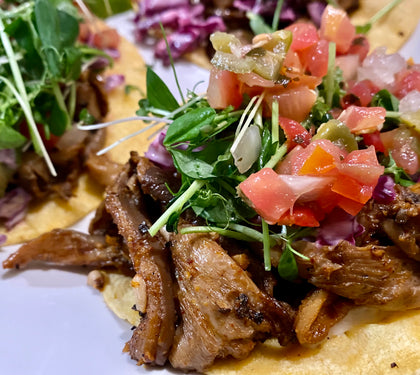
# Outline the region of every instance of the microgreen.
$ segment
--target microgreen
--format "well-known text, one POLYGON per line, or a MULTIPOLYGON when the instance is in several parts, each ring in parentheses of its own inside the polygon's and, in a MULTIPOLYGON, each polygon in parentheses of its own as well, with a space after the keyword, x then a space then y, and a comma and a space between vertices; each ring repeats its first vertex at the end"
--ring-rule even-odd
POLYGON ((415 184, 411 179, 409 175, 400 167, 398 167, 390 152, 388 158, 388 162, 385 167, 384 174, 391 175, 394 179, 395 183, 406 187, 415 184))
POLYGON ((22 147, 21 123, 25 120, 29 127, 30 139, 35 151, 44 157, 52 175, 56 174, 38 130, 43 128, 43 135, 47 140, 52 134, 59 136, 72 125, 76 107, 76 82, 86 61, 104 53, 89 47, 85 48, 78 43, 79 25, 80 18, 77 10, 70 0, 36 0, 27 2, 9 9, 0 11, 2 54, 8 57, 0 66, 0 111, 5 114, 1 119, 3 129, 7 128, 9 146, 14 144, 16 149, 22 147))
POLYGON ((404 0, 393 0, 386 5, 384 6, 375 14, 368 20, 368 22, 362 25, 356 26, 356 33, 361 34, 365 34, 369 32, 373 25, 375 23, 390 12, 393 8, 402 2, 404 0))
POLYGON ((284 0, 277 0, 275 11, 274 10, 271 26, 268 25, 262 16, 252 11, 247 11, 246 15, 249 20, 251 30, 252 30, 255 35, 266 33, 272 33, 278 29, 279 20, 284 0))

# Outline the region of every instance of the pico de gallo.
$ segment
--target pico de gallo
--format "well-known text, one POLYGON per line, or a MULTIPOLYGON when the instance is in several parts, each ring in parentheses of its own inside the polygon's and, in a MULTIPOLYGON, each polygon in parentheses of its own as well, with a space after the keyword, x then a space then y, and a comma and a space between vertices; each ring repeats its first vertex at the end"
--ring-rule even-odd
MULTIPOLYGON (((266 269, 270 269, 269 249, 277 240, 290 245, 292 239, 302 235, 320 242, 324 224, 332 221, 333 215, 346 215, 348 222, 354 222, 357 214, 369 200, 393 200, 393 184, 409 186, 417 182, 420 175, 420 67, 411 60, 406 61, 400 54, 387 54, 383 47, 369 53, 369 43, 365 35, 358 34, 345 11, 328 5, 322 15, 320 28, 309 22, 298 21, 282 30, 256 36, 251 44, 243 45, 235 36, 221 32, 213 33, 210 39, 215 50, 206 97, 193 94, 179 106, 161 80, 149 69, 148 76, 149 97, 141 102, 140 114, 166 112, 166 117, 174 120, 152 144, 146 156, 167 168, 172 163, 182 176, 183 183, 172 204, 149 230, 153 236, 165 224, 168 231, 176 231, 179 215, 187 207, 206 220, 208 226, 182 228, 181 233, 211 231, 264 243, 266 269), (153 94, 156 90, 156 86, 172 100, 164 102, 153 94)), ((349 231, 343 238, 353 238, 361 228, 356 225, 348 225, 349 231)))

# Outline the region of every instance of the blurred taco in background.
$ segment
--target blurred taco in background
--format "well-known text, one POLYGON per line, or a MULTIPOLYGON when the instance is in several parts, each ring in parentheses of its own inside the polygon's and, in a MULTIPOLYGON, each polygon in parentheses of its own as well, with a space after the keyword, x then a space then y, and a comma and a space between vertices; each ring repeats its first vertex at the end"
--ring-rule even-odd
POLYGON ((0 160, 1 175, 0 194, 0 236, 5 244, 22 242, 57 227, 66 227, 78 221, 99 204, 105 187, 119 169, 119 164, 129 156, 120 150, 101 156, 95 155, 98 151, 139 127, 139 122, 114 126, 113 130, 105 129, 91 131, 81 130, 79 125, 124 118, 133 115, 144 83, 145 66, 135 47, 89 13, 84 14, 68 1, 61 1, 57 7, 47 0, 39 0, 14 7, 10 5, 2 11, 2 54, 12 62, 3 61, 1 65, 1 84, 3 113, 1 121, 0 160), (127 91, 129 84, 134 89, 127 91))

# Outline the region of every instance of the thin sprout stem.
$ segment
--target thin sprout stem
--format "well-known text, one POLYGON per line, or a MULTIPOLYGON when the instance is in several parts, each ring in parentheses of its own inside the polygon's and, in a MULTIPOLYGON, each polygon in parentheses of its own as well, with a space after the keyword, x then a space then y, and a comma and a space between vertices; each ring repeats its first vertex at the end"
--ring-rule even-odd
POLYGON ((236 148, 237 148, 240 141, 243 137, 248 127, 255 116, 257 111, 261 104, 264 97, 264 92, 258 99, 254 107, 251 111, 246 121, 241 130, 237 136, 231 147, 231 153, 233 153, 236 148))
POLYGON ((272 25, 272 31, 275 32, 278 28, 279 21, 280 15, 282 8, 283 4, 283 0, 278 0, 277 3, 275 11, 273 16, 272 25))
POLYGON ((110 150, 114 148, 125 141, 138 135, 152 128, 159 124, 156 122, 152 122, 152 123, 145 127, 120 139, 107 147, 97 152, 97 156, 104 154, 110 150))
POLYGON ((401 112, 393 111, 386 111, 386 117, 389 118, 394 118, 398 119, 401 115, 401 112))
POLYGON ((274 168, 277 164, 283 157, 286 153, 287 152, 287 148, 286 144, 284 144, 280 147, 279 147, 275 154, 274 154, 266 164, 264 167, 267 168, 274 168))
POLYGON ((26 90, 20 70, 18 66, 10 40, 5 31, 3 22, 0 18, 0 37, 7 56, 9 60, 9 64, 13 74, 13 75, 17 89, 17 91, 11 82, 3 77, 0 77, 8 86, 14 94, 14 95, 21 105, 35 141, 34 144, 34 148, 38 147, 44 158, 52 176, 58 176, 51 160, 39 133, 31 110, 26 90))
POLYGON ((155 123, 172 123, 172 120, 164 118, 157 117, 141 116, 132 116, 134 117, 129 117, 108 122, 90 125, 88 125, 78 124, 78 128, 84 130, 94 130, 103 128, 117 124, 125 122, 137 121, 141 120, 148 121, 152 121, 155 123))
POLYGON ((29 124, 31 129, 33 128, 37 129, 34 135, 39 143, 39 146, 48 167, 52 176, 57 176, 57 174, 53 164, 43 143, 38 131, 35 123, 33 117, 30 107, 27 105, 22 97, 17 91, 10 81, 0 75, 0 80, 4 82, 9 88, 18 101, 21 107, 29 124))
POLYGON ((368 23, 373 24, 378 21, 378 20, 384 16, 396 6, 404 0, 395 0, 390 2, 379 10, 378 12, 371 17, 368 23))
POLYGON ((149 229, 149 234, 153 237, 167 222, 169 218, 172 214, 180 211, 184 205, 197 191, 201 189, 205 182, 204 180, 194 180, 194 181, 183 194, 179 197, 159 218, 149 229))
POLYGON ((76 84, 74 83, 70 85, 69 103, 68 102, 69 113, 70 119, 73 119, 75 114, 76 106, 76 84))
POLYGON ((171 68, 172 68, 176 84, 183 104, 186 104, 180 85, 178 79, 176 72, 175 67, 172 56, 169 44, 167 40, 166 33, 164 28, 161 22, 160 23, 160 27, 163 34, 164 39, 166 46, 166 47, 170 61, 171 68))
POLYGON ((271 269, 271 256, 270 247, 271 249, 270 243, 269 230, 267 222, 263 219, 262 218, 262 222, 263 242, 264 266, 266 271, 270 271, 271 269))
POLYGON ((308 261, 311 259, 306 256, 300 253, 294 249, 293 248, 289 242, 287 240, 286 244, 287 248, 294 254, 307 261, 308 261))
POLYGON ((189 227, 186 227, 182 228, 179 232, 180 234, 197 233, 210 233, 214 232, 224 236, 227 237, 232 238, 243 241, 253 241, 253 239, 244 234, 240 233, 236 231, 225 229, 219 227, 205 226, 193 226, 189 227))
POLYGON ((204 98, 206 94, 202 94, 192 99, 178 108, 172 112, 166 117, 171 118, 173 117, 184 110, 185 109, 189 107, 196 102, 204 98))
POLYGON ((279 107, 278 102, 279 101, 275 100, 272 103, 272 143, 278 142, 279 140, 279 107))
POLYGON ((332 88, 334 84, 335 69, 336 49, 336 45, 334 42, 330 42, 329 45, 328 54, 329 52, 328 59, 328 69, 326 78, 327 82, 327 87, 328 89, 326 95, 326 100, 328 107, 332 107, 333 93, 334 95, 332 88))
POLYGON ((229 223, 228 228, 242 233, 253 239, 255 241, 261 242, 263 241, 263 237, 262 233, 254 229, 247 227, 246 226, 234 223, 229 223))
POLYGON ((248 113, 255 102, 258 98, 258 96, 254 96, 250 101, 247 106, 243 112, 236 130, 235 135, 236 136, 238 136, 242 128, 242 124, 244 123, 247 113, 248 113))
POLYGON ((53 92, 59 106, 61 110, 65 113, 66 117, 66 124, 65 128, 68 129, 71 127, 71 122, 66 104, 63 95, 59 86, 57 82, 54 82, 52 85, 53 92))

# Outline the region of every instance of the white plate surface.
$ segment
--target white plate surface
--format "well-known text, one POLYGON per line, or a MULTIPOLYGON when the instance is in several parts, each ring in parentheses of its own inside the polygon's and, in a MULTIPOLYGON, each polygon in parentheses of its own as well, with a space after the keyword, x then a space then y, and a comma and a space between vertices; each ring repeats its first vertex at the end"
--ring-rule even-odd
MULTIPOLYGON (((78 270, 73 271, 45 268, 31 268, 21 272, 13 271, 6 272, 0 267, 0 374, 9 375, 97 375, 131 375, 149 373, 145 368, 136 366, 127 354, 122 353, 122 348, 131 335, 130 325, 115 317, 106 307, 100 294, 86 285, 86 272, 78 270)), ((188 63, 177 63, 177 71, 184 93, 198 82, 207 80, 207 72, 188 63)), ((176 87, 171 70, 163 67, 158 63, 154 63, 151 51, 142 49, 141 52, 146 60, 165 81, 175 94, 176 87)), ((412 57, 420 63, 420 25, 401 51, 405 57, 412 57)), ((130 14, 124 14, 108 20, 110 25, 117 28, 126 39, 133 40, 130 14)), ((13 249, 0 249, 0 264, 13 249)), ((82 230, 87 228, 89 216, 75 227, 82 230)), ((167 370, 155 371, 162 375, 171 373, 167 370)), ((207 83, 203 83, 198 91, 204 91, 207 83)))

